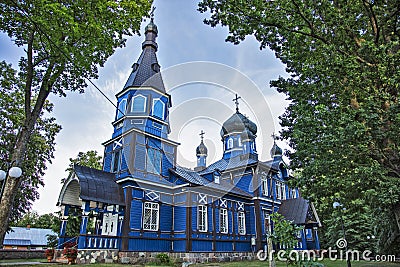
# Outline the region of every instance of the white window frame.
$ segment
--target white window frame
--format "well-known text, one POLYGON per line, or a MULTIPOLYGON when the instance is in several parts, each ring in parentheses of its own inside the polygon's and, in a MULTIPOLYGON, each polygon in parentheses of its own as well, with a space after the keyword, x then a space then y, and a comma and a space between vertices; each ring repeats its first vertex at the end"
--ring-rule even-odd
POLYGON ((222 209, 220 209, 219 214, 220 212, 219 225, 220 233, 228 234, 228 210, 224 208, 222 209))
POLYGON ((292 196, 290 197, 295 198, 297 197, 296 191, 296 188, 292 188, 291 191, 292 196))
MULTIPOLYGON (((159 102, 161 103, 163 107, 162 110, 162 114, 161 119, 164 119, 165 111, 165 103, 159 98, 155 98, 157 99, 153 99, 152 111, 152 115, 155 116, 156 116, 154 110, 155 112, 155 104, 157 101, 161 101, 159 102)), ((158 116, 157 117, 158 119, 158 116)))
POLYGON ((147 100, 146 96, 144 96, 140 94, 138 95, 137 95, 133 97, 132 96, 131 106, 131 110, 129 111, 134 112, 145 112, 146 110, 147 104, 147 100), (134 109, 134 105, 136 97, 137 98, 142 98, 144 99, 144 103, 143 110, 137 111, 132 110, 134 109))
POLYGON ((199 205, 198 208, 198 230, 201 232, 207 232, 208 228, 207 206, 205 205, 199 205))
POLYGON ((285 200, 286 198, 286 186, 284 182, 281 182, 281 184, 282 198, 280 199, 285 200))
POLYGON ((121 170, 122 158, 122 149, 117 149, 119 150, 114 150, 113 154, 112 152, 111 172, 114 173, 119 172, 121 170), (118 165, 115 169, 115 161, 116 153, 118 153, 118 161, 117 163, 118 165))
POLYGON ((267 176, 263 176, 262 179, 262 192, 264 196, 268 196, 269 195, 268 188, 269 190, 268 183, 268 178, 267 176))
POLYGON ((122 99, 118 105, 117 114, 117 119, 119 119, 125 115, 126 111, 126 102, 127 102, 125 98, 123 99, 122 99), (123 104, 123 108, 122 106, 123 104))
POLYGON ((233 148, 233 144, 234 142, 232 137, 229 137, 227 141, 227 149, 232 149, 233 148))
POLYGON ((267 211, 264 211, 264 228, 265 228, 266 224, 267 221, 268 225, 268 229, 265 229, 264 230, 267 235, 268 233, 271 234, 272 230, 271 223, 271 219, 270 214, 267 213, 267 211))
POLYGON ((275 184, 276 194, 276 198, 280 200, 282 199, 282 191, 281 182, 276 180, 275 184))
POLYGON ((143 211, 142 222, 143 230, 154 231, 158 231, 159 227, 159 205, 158 203, 150 202, 144 202, 143 205, 143 211), (149 211, 150 216, 147 224, 146 219, 146 217, 145 219, 146 213, 146 211, 149 211), (155 220, 153 219, 155 216, 155 220), (155 223, 152 222, 155 221, 155 223))
POLYGON ((239 211, 238 214, 238 234, 241 235, 245 235, 246 233, 246 227, 245 216, 245 212, 241 211, 239 211))

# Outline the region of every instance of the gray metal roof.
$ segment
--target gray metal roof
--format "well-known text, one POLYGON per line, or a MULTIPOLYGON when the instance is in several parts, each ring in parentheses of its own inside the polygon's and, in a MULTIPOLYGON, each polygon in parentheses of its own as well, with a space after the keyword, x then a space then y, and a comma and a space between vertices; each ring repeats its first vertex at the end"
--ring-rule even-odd
POLYGON ((204 186, 208 188, 209 190, 213 190, 215 189, 223 192, 230 193, 242 196, 248 197, 252 197, 250 194, 244 191, 232 184, 222 180, 219 184, 210 181, 200 175, 196 172, 192 170, 185 168, 177 166, 176 168, 169 170, 171 171, 177 175, 184 179, 188 182, 195 185, 204 186))
POLYGON ((5 234, 4 245, 21 246, 47 246, 47 235, 58 235, 50 229, 35 228, 15 227, 11 227, 11 231, 5 234))
POLYGON ((217 169, 220 171, 223 171, 240 167, 245 167, 252 164, 258 163, 258 161, 252 158, 248 158, 242 159, 240 155, 229 159, 222 159, 213 163, 207 167, 207 168, 200 172, 198 173, 201 175, 207 174, 212 172, 217 169))
POLYGON ((292 199, 282 200, 281 205, 279 208, 278 213, 282 214, 285 218, 287 220, 291 221, 295 224, 302 225, 311 223, 312 224, 320 224, 318 217, 315 213, 315 211, 312 207, 310 202, 301 197, 292 199))
POLYGON ((115 181, 115 175, 112 173, 106 172, 88 167, 77 165, 75 165, 74 168, 75 173, 79 181, 80 189, 80 198, 83 200, 92 201, 96 201, 109 204, 125 205, 123 191, 121 187, 115 181))
POLYGON ((158 31, 156 26, 152 21, 147 25, 145 34, 146 38, 142 45, 143 50, 137 62, 133 64, 131 73, 123 89, 124 90, 129 87, 142 87, 142 86, 155 88, 157 90, 163 93, 166 93, 163 81, 160 72, 160 66, 158 62, 156 54, 157 48, 157 44, 155 40, 157 36, 158 31))

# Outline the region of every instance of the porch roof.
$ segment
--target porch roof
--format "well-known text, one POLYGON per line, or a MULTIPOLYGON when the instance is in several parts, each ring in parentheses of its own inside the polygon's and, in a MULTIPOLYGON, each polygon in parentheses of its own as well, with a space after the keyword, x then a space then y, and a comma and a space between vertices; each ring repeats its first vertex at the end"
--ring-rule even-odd
POLYGON ((299 196, 298 198, 282 200, 281 204, 279 208, 278 213, 284 216, 286 220, 293 221, 291 222, 298 225, 315 224, 321 226, 318 216, 312 203, 299 196))

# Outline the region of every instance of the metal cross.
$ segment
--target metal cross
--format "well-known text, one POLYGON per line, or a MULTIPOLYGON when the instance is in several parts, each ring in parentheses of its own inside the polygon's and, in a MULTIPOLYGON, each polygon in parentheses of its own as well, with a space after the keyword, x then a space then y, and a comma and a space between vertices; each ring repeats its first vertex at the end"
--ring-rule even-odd
POLYGON ((276 138, 277 140, 277 135, 273 132, 271 136, 273 139, 275 143, 276 138))
POLYGON ((239 112, 239 101, 238 100, 242 98, 236 94, 235 93, 235 98, 231 101, 234 101, 236 106, 236 111, 239 112))
POLYGON ((200 134, 199 134, 201 137, 201 141, 203 141, 205 132, 204 132, 202 129, 200 134))
POLYGON ((153 6, 151 11, 150 14, 151 21, 155 20, 154 19, 154 12, 156 8, 157 7, 153 6))

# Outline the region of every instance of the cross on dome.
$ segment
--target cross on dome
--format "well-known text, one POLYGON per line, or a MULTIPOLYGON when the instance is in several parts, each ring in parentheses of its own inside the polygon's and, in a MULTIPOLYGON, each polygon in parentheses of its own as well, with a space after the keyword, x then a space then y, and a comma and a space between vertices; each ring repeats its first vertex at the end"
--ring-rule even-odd
POLYGON ((235 98, 231 101, 234 101, 236 106, 236 112, 239 113, 239 101, 238 100, 242 98, 236 94, 235 93, 235 98))
POLYGON ((202 129, 200 134, 199 134, 201 137, 201 141, 203 141, 205 132, 204 132, 202 129))

